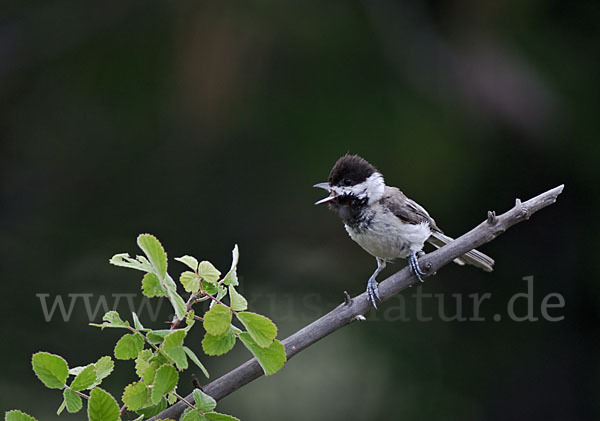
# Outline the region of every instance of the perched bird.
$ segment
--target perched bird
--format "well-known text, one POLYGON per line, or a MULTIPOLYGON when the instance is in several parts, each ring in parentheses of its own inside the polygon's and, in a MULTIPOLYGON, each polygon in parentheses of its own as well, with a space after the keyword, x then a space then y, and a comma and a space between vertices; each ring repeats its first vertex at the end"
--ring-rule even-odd
MULTIPOLYGON (((438 248, 454 239, 445 235, 425 209, 414 201, 405 196, 398 188, 387 186, 381 173, 367 161, 358 155, 345 155, 338 159, 331 171, 327 182, 315 184, 314 187, 322 188, 328 191, 329 195, 314 204, 328 203, 330 209, 339 215, 350 237, 369 253, 376 258, 377 268, 368 281, 367 286, 368 299, 374 308, 380 299, 376 277, 385 268, 386 263, 397 258, 408 258, 410 268, 420 281, 425 274, 419 266, 418 259, 426 241, 438 248)), ((469 264, 489 272, 493 270, 494 260, 488 256, 476 250, 471 250, 454 261, 460 265, 469 264)))

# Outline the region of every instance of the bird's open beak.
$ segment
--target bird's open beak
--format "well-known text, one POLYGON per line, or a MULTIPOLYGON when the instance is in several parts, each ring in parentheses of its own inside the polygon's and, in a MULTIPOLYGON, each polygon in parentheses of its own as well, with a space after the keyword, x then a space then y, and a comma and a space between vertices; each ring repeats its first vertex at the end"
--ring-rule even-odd
POLYGON ((323 182, 321 183, 317 183, 312 187, 321 188, 330 192, 330 195, 314 203, 316 205, 328 202, 334 199, 335 199, 336 195, 334 191, 331 188, 330 184, 327 182, 323 182))

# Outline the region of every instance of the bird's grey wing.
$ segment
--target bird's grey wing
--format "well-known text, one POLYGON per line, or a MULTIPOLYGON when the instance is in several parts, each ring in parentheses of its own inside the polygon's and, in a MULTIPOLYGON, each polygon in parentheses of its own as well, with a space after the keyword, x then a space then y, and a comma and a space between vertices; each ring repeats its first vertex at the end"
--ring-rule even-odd
POLYGON ((428 222, 433 230, 442 232, 436 224, 434 220, 423 207, 402 193, 398 188, 386 186, 384 197, 382 199, 384 205, 396 216, 405 222, 412 224, 419 224, 423 222, 428 222))

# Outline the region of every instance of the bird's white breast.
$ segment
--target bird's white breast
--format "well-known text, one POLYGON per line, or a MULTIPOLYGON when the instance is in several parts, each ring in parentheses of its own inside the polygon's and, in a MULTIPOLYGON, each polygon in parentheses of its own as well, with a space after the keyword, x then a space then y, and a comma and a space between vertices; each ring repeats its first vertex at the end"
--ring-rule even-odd
POLYGON ((405 223, 393 214, 387 209, 379 205, 375 205, 369 212, 369 222, 363 226, 355 227, 344 225, 351 238, 355 241, 365 250, 372 255, 386 260, 390 260, 401 257, 406 258, 411 252, 415 252, 422 249, 425 242, 431 234, 429 223, 425 222, 418 224, 413 224, 405 223))

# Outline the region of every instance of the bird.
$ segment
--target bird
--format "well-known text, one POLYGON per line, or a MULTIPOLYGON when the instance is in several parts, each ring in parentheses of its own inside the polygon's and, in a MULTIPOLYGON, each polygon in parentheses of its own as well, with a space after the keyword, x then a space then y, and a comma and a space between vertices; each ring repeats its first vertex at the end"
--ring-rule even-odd
MULTIPOLYGON (((325 189, 330 195, 314 203, 318 205, 327 203, 329 208, 340 217, 349 236, 366 251, 376 258, 377 268, 368 280, 366 290, 368 299, 373 308, 377 309, 377 302, 381 301, 376 277, 385 267, 387 263, 399 258, 408 258, 409 268, 421 283, 425 274, 419 266, 418 259, 424 254, 423 249, 426 241, 438 249, 453 240, 438 227, 435 221, 423 207, 408 197, 399 188, 386 185, 383 174, 366 160, 358 155, 346 154, 337 160, 331 170, 327 182, 317 183, 313 187, 325 189)), ((459 265, 469 264, 488 272, 493 271, 494 259, 476 250, 472 250, 454 260, 459 265)))

